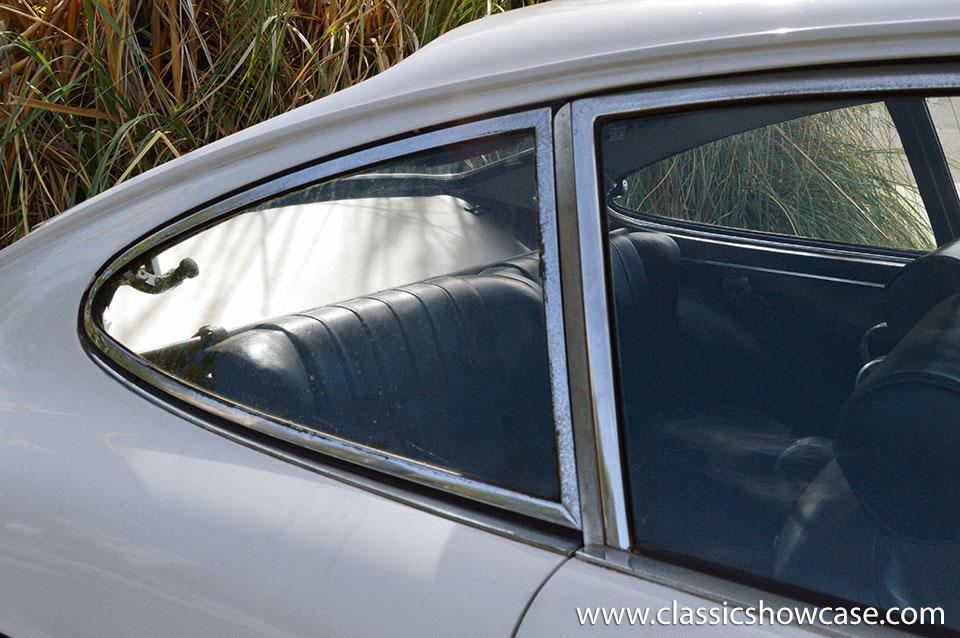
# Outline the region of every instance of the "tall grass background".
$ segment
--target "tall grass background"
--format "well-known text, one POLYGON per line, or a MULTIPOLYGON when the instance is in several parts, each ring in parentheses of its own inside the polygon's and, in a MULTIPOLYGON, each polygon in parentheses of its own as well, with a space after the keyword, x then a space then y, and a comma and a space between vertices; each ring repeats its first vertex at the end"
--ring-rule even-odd
POLYGON ((90 197, 141 172, 229 134, 353 84, 382 71, 446 31, 482 16, 529 4, 532 0, 123 0, 1 0, 0 15, 0 248, 28 233, 33 226, 90 197))

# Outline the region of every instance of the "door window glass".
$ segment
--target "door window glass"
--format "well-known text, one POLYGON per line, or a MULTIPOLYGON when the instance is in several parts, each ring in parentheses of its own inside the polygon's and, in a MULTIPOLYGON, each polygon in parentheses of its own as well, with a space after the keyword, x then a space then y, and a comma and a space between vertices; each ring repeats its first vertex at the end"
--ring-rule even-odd
POLYGON ((948 268, 951 247, 919 257, 902 268, 886 287, 858 279, 855 258, 771 250, 766 242, 715 242, 703 236, 709 225, 889 248, 930 249, 934 240, 884 104, 798 103, 708 111, 660 118, 611 121, 599 127, 600 161, 606 180, 609 267, 612 281, 621 422, 634 547, 663 550, 879 608, 940 607, 948 625, 960 628, 960 526, 957 412, 960 408, 960 364, 954 344, 960 336, 960 284, 948 268), (792 265, 814 261, 830 259, 832 276, 792 270, 792 265), (696 222, 698 235, 659 231, 690 228, 696 222))

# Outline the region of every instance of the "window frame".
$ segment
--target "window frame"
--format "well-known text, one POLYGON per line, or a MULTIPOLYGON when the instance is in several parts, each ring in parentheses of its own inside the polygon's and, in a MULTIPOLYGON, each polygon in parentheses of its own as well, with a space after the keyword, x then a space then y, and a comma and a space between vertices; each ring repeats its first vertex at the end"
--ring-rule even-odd
MULTIPOLYGON (((658 116, 700 108, 712 108, 795 99, 893 98, 899 95, 928 95, 936 90, 952 94, 960 93, 960 67, 954 63, 926 63, 762 73, 704 81, 700 80, 573 100, 561 109, 555 121, 558 197, 561 220, 569 216, 575 239, 561 233, 561 249, 564 257, 576 247, 577 262, 565 276, 571 289, 564 292, 576 302, 568 304, 566 319, 569 329, 582 332, 567 339, 572 370, 582 365, 584 392, 573 393, 574 429, 580 475, 584 546, 576 554, 581 560, 718 602, 755 604, 758 593, 768 602, 799 606, 828 605, 848 607, 857 603, 768 578, 746 574, 721 565, 655 548, 632 538, 623 449, 620 437, 620 409, 614 350, 613 294, 608 258, 605 191, 599 165, 599 124, 606 118, 629 115, 658 116), (563 147, 569 149, 566 157, 558 154, 563 147)), ((708 239, 730 245, 749 245, 763 250, 802 257, 830 257, 899 268, 916 254, 849 246, 822 246, 815 240, 796 240, 707 226, 689 230, 665 220, 640 224, 653 230, 708 239)), ((851 636, 870 635, 869 627, 846 627, 851 636)), ((924 631, 922 627, 903 627, 906 633, 924 631)))
MULTIPOLYGON (((134 387, 142 380, 161 392, 202 411, 201 426, 222 431, 207 415, 222 419, 260 434, 397 478, 572 529, 580 529, 580 509, 576 478, 561 297, 553 166, 552 113, 548 107, 461 124, 389 142, 316 163, 249 188, 163 226, 115 257, 101 270, 87 292, 82 308, 81 327, 97 358, 118 366, 132 377, 134 387), (140 256, 209 225, 252 209, 255 204, 302 187, 396 158, 455 143, 521 131, 531 131, 535 138, 542 282, 545 310, 545 325, 560 497, 558 502, 536 497, 326 434, 204 392, 125 348, 105 331, 94 311, 94 301, 107 280, 140 256)), ((265 448, 250 437, 242 437, 244 444, 265 448)))

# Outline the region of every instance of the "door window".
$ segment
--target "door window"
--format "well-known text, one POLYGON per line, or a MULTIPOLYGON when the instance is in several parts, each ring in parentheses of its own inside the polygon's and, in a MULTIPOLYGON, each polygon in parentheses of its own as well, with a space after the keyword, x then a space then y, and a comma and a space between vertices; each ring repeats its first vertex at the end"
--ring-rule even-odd
POLYGON ((957 415, 960 386, 954 341, 960 334, 960 281, 950 273, 955 243, 913 261, 885 288, 870 281, 856 281, 850 255, 832 257, 833 276, 787 271, 780 256, 797 252, 769 247, 768 234, 896 249, 927 250, 936 247, 923 205, 884 103, 853 104, 833 102, 718 109, 668 117, 611 121, 599 126, 600 162, 607 187, 607 226, 620 394, 621 440, 624 444, 633 547, 653 547, 879 608, 941 606, 949 625, 959 627, 960 611, 956 574, 960 572, 960 528, 957 415), (749 231, 735 248, 703 237, 724 237, 730 228, 749 231), (677 228, 677 239, 661 231, 677 228))

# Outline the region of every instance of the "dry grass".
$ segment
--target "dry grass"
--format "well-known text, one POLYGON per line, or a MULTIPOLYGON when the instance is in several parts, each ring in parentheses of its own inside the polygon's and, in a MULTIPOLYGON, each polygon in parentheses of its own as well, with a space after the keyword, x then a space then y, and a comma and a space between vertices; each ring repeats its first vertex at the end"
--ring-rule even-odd
POLYGON ((36 224, 132 176, 207 143, 372 76, 410 54, 443 32, 484 15, 533 1, 471 0, 5 0, 0 5, 0 152, 0 248, 23 236, 36 224))

